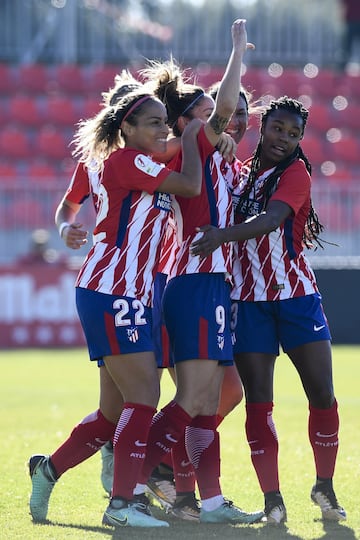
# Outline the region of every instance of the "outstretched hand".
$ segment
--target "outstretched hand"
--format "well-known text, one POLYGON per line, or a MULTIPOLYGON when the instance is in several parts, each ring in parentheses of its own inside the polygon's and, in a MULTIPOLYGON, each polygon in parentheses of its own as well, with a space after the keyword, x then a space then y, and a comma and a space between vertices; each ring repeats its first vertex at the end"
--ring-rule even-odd
POLYGON ((201 258, 205 258, 218 248, 222 243, 221 230, 216 227, 210 225, 206 225, 195 229, 203 233, 202 237, 192 243, 190 247, 190 251, 193 256, 198 256, 201 258))
POLYGON ((231 30, 232 35, 233 47, 240 50, 244 52, 248 49, 255 49, 255 45, 251 42, 247 42, 246 19, 238 19, 233 22, 231 30))

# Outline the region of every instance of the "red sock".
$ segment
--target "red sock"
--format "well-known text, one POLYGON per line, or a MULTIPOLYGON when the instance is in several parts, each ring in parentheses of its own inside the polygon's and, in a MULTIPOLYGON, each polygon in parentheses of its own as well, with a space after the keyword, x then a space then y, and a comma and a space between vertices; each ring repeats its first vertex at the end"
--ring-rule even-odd
POLYGON ((186 426, 190 424, 191 418, 175 401, 171 401, 154 417, 149 434, 146 457, 139 479, 139 483, 145 484, 154 468, 161 462, 165 454, 170 454, 173 447, 181 438, 184 432, 186 426))
POLYGON ((220 481, 220 450, 219 435, 216 429, 216 416, 199 416, 193 419, 191 425, 186 428, 186 432, 185 439, 187 452, 193 465, 201 499, 204 500, 221 494, 220 481))
POLYGON ((109 440, 113 438, 116 425, 105 418, 99 409, 86 417, 74 428, 70 436, 50 457, 59 478, 68 469, 74 467, 94 454, 109 440))
POLYGON ((120 497, 130 500, 133 498, 133 491, 138 480, 138 476, 143 464, 147 447, 147 440, 152 419, 156 409, 147 405, 128 403, 124 403, 123 410, 116 428, 114 439, 114 478, 112 494, 113 497, 120 497))
POLYGON ((185 437, 186 429, 184 434, 176 445, 172 448, 172 458, 176 491, 178 493, 195 492, 195 472, 186 450, 185 437))
POLYGON ((247 416, 245 425, 248 443, 250 447, 251 455, 251 459, 256 472, 261 489, 265 493, 272 491, 279 491, 278 460, 278 443, 276 431, 272 416, 273 402, 267 403, 246 403, 246 410, 247 416))
MULTIPOLYGON (((172 452, 168 453, 170 454, 166 454, 162 457, 161 462, 162 463, 169 467, 169 468, 173 469, 173 463, 172 456, 172 452)), ((180 443, 181 442, 177 443, 180 444, 180 443)))
POLYGON ((309 415, 308 430, 310 442, 313 449, 317 476, 323 479, 333 478, 338 448, 338 437, 339 421, 337 401, 335 400, 331 408, 325 409, 321 409, 315 408, 309 405, 309 415))

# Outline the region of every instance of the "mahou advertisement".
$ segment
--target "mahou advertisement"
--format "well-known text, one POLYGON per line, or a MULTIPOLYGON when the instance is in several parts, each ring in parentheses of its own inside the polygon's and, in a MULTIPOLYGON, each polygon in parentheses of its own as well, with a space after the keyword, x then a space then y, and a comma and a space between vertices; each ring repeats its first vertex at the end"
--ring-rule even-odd
POLYGON ((57 265, 36 264, 27 266, 17 265, 0 268, 0 348, 55 347, 70 347, 85 346, 85 341, 75 306, 75 283, 77 271, 69 270, 57 265))

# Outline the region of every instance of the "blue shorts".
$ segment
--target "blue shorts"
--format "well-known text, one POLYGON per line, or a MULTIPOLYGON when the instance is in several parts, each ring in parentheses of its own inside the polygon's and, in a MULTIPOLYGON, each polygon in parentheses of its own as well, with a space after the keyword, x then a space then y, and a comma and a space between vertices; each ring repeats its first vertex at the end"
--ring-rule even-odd
POLYGON ((231 310, 230 291, 230 285, 225 282, 224 275, 220 273, 214 274, 189 274, 171 279, 166 286, 163 297, 163 310, 165 323, 169 334, 170 344, 174 357, 175 364, 181 361, 193 359, 205 359, 216 360, 222 365, 233 365, 233 356, 230 323, 231 310))
POLYGON ((166 285, 167 275, 162 273, 157 273, 154 283, 153 296, 153 308, 152 312, 153 328, 153 339, 155 350, 155 356, 158 368, 165 368, 174 367, 173 355, 171 354, 169 339, 163 316, 162 303, 163 293, 166 285))
POLYGON ((76 306, 88 346, 90 360, 98 361, 99 366, 104 365, 102 357, 107 356, 145 352, 154 350, 152 338, 152 309, 144 306, 139 300, 127 297, 105 294, 83 288, 76 287, 76 306))
POLYGON ((232 322, 235 335, 234 354, 245 352, 255 352, 278 355, 280 344, 284 352, 308 343, 331 339, 328 323, 321 302, 321 297, 318 293, 306 296, 277 301, 241 302, 234 302, 232 308, 232 322))

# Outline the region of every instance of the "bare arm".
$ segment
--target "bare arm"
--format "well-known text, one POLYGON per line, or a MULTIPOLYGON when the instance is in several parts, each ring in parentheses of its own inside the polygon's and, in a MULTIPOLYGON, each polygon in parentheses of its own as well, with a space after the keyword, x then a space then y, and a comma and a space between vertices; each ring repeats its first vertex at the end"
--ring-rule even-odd
POLYGON ((78 249, 87 242, 87 238, 88 232, 83 229, 83 225, 79 222, 74 221, 82 205, 80 205, 73 203, 65 198, 63 198, 56 209, 55 216, 55 222, 59 232, 60 236, 63 240, 66 246, 72 249, 78 249))
POLYGON ((199 195, 201 190, 202 174, 202 166, 197 141, 197 136, 201 126, 203 123, 197 119, 193 119, 186 127, 182 135, 181 140, 183 155, 181 173, 172 171, 156 190, 186 197, 191 197, 199 195))
POLYGON ((260 237, 273 231, 292 213, 292 208, 285 203, 280 201, 273 201, 268 204, 267 210, 258 215, 251 218, 240 224, 234 225, 230 227, 220 229, 208 225, 200 228, 199 231, 204 232, 203 236, 192 244, 191 249, 191 254, 206 257, 209 255, 223 243, 234 241, 243 241, 252 238, 260 237))
POLYGON ((254 48, 253 44, 247 43, 247 36, 244 19, 237 19, 233 24, 231 29, 233 46, 231 54, 223 77, 217 95, 215 108, 205 127, 207 137, 215 147, 221 134, 225 129, 237 105, 240 88, 241 70, 243 55, 247 48, 254 48))

